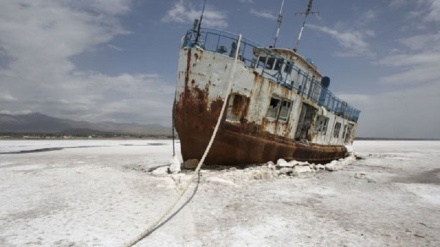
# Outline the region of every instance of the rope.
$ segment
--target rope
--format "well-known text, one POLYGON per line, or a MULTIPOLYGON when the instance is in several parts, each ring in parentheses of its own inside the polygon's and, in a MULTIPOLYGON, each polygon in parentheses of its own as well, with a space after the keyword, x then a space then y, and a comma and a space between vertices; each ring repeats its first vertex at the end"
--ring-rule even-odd
POLYGON ((235 74, 236 64, 238 59, 238 55, 242 37, 241 33, 238 37, 237 48, 235 54, 234 62, 228 79, 228 85, 227 89, 225 93, 225 98, 214 130, 209 143, 196 169, 188 182, 187 186, 185 188, 177 198, 175 202, 155 221, 145 230, 135 238, 125 244, 124 247, 130 247, 134 245, 141 240, 153 232, 160 223, 176 206, 186 193, 190 187, 194 179, 199 173, 204 161, 206 157, 209 152, 215 138, 226 108, 227 99, 230 93, 232 84, 233 75, 235 74))
POLYGON ((174 97, 172 116, 172 145, 173 153, 173 157, 175 157, 175 132, 174 117, 174 109, 176 100, 174 97))

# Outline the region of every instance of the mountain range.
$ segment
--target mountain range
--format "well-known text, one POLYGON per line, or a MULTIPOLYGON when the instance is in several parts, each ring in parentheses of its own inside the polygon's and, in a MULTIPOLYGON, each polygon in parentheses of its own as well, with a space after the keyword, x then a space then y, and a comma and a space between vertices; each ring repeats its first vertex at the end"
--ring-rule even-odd
POLYGON ((52 134, 75 135, 125 135, 148 136, 171 136, 171 127, 167 127, 155 124, 144 125, 138 124, 132 124, 108 122, 95 123, 84 121, 78 121, 53 117, 39 113, 33 113, 29 114, 17 115, 4 114, 0 114, 0 134, 52 134))

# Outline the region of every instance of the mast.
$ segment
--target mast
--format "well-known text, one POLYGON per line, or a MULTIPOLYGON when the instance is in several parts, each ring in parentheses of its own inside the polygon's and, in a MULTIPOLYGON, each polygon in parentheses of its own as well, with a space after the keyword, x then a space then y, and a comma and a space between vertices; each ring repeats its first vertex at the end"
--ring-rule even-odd
POLYGON ((305 15, 301 29, 296 43, 294 49, 294 51, 297 51, 299 46, 300 41, 302 36, 302 32, 303 32, 305 26, 306 20, 309 14, 319 14, 319 12, 313 11, 312 12, 312 8, 313 0, 309 0, 309 2, 307 6, 307 10, 305 12, 301 13, 296 13, 298 14, 305 15))
POLYGON ((201 26, 202 21, 205 10, 206 0, 203 0, 203 8, 201 14, 200 21, 198 22, 197 33, 195 41, 196 45, 197 44, 199 39, 201 26))
POLYGON ((283 0, 281 6, 278 18, 277 25, 276 35, 275 35, 273 47, 275 48, 279 34, 281 25, 282 23, 283 18, 282 13, 284 5, 285 0, 283 0))

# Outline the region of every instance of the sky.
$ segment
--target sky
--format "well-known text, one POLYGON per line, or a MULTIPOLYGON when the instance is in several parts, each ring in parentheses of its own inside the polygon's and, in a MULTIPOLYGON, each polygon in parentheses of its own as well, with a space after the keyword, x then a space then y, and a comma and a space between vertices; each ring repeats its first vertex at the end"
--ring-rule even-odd
MULTIPOLYGON (((37 112, 57 117, 96 122, 109 121, 128 123, 171 125, 171 112, 175 87, 180 39, 192 25, 194 19, 199 18, 202 7, 202 0, 0 0, 0 113, 11 114, 22 114, 37 112)), ((330 88, 333 93, 361 111, 357 136, 368 137, 411 138, 440 138, 440 0, 314 0, 313 11, 319 11, 319 15, 310 15, 298 50, 301 55, 314 61, 321 73, 331 78, 330 88)), ((263 45, 271 45, 282 0, 207 0, 203 27, 222 29, 236 33, 263 45)), ((303 19, 298 13, 305 11, 308 0, 285 0, 282 25, 277 47, 293 48, 295 44, 303 19)))

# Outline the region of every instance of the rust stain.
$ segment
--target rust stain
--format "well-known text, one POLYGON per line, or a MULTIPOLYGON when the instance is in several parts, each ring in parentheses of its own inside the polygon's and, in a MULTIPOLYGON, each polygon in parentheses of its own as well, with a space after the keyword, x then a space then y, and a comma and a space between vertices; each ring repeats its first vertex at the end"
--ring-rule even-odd
POLYGON ((190 72, 191 54, 191 49, 188 50, 187 59, 187 66, 185 74, 185 92, 187 91, 188 87, 189 78, 190 72))
POLYGON ((237 117, 242 117, 244 116, 239 116, 243 113, 245 113, 246 116, 247 114, 247 108, 249 100, 249 98, 243 96, 238 94, 236 94, 233 98, 233 103, 232 114, 237 117))
POLYGON ((254 82, 256 82, 260 75, 257 71, 253 71, 253 73, 255 77, 254 78, 254 82))

